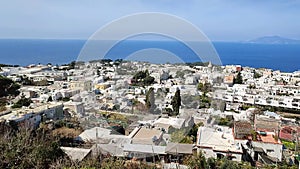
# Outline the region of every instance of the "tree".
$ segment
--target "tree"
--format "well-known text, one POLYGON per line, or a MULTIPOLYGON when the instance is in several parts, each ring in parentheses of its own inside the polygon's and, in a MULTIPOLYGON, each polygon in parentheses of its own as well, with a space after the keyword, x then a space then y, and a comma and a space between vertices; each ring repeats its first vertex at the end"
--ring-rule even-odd
POLYGON ((176 89, 178 90, 176 91, 174 96, 171 102, 171 104, 173 108, 174 114, 172 115, 177 115, 179 114, 179 110, 181 105, 181 102, 180 89, 176 89))
POLYGON ((68 66, 69 66, 69 69, 74 69, 76 65, 76 61, 72 61, 68 66))
POLYGON ((22 95, 20 99, 11 107, 14 108, 20 108, 24 106, 27 107, 32 103, 32 100, 28 98, 25 97, 25 95, 22 95))
POLYGON ((112 60, 110 59, 102 59, 101 58, 100 63, 104 64, 112 62, 112 60))
POLYGON ((232 162, 234 161, 229 160, 226 158, 225 157, 222 161, 221 165, 218 167, 221 169, 239 169, 242 168, 238 166, 237 162, 232 162))
POLYGON ((149 85, 153 84, 155 79, 154 77, 150 76, 146 76, 144 79, 144 85, 148 86, 149 85))
POLYGON ((133 77, 133 79, 136 79, 137 80, 146 78, 149 74, 148 70, 144 70, 146 71, 140 71, 136 73, 133 77))
POLYGON ((207 159, 207 164, 210 169, 215 169, 216 167, 216 159, 215 159, 211 157, 207 159))
POLYGON ((197 89, 204 93, 206 93, 210 92, 212 87, 210 83, 199 83, 197 87, 197 89))
POLYGON ((10 79, 0 75, 0 97, 4 97, 9 95, 16 96, 20 94, 18 93, 20 93, 18 89, 20 88, 20 85, 16 84, 15 82, 10 79))
POLYGON ((177 71, 176 74, 176 76, 174 77, 179 78, 183 78, 184 76, 184 72, 180 71, 177 71))
POLYGON ((123 59, 116 59, 113 64, 117 66, 119 66, 123 61, 123 59))
POLYGON ((176 143, 182 143, 193 144, 193 137, 188 135, 188 131, 189 132, 186 128, 180 129, 176 129, 172 127, 169 127, 169 133, 171 133, 171 142, 176 143))
POLYGON ((47 102, 52 102, 53 100, 52 96, 49 96, 47 102))
POLYGON ((241 75, 241 71, 240 73, 239 71, 235 79, 234 80, 234 84, 243 84, 243 79, 241 75))
POLYGON ((135 74, 132 79, 132 83, 136 85, 141 85, 145 86, 145 85, 147 86, 153 84, 155 79, 153 78, 155 77, 150 76, 149 71, 147 70, 143 71, 140 71, 135 74))
POLYGON ((202 95, 200 97, 200 103, 199 108, 209 108, 211 104, 211 99, 207 97, 206 93, 202 93, 202 95))
POLYGON ((200 126, 203 126, 203 122, 199 122, 198 124, 194 124, 192 128, 189 130, 188 135, 192 137, 193 138, 193 142, 196 142, 197 134, 198 134, 198 130, 200 126))
POLYGON ((203 169, 208 168, 207 163, 205 157, 201 151, 199 154, 186 157, 184 161, 184 164, 189 166, 189 168, 198 169, 203 169))
POLYGON ((258 78, 262 77, 262 75, 258 73, 254 70, 253 74, 254 72, 254 78, 258 78))
POLYGON ((11 131, 6 131, 5 133, 1 133, 0 140, 0 145, 2 152, 0 155, 0 168, 50 168, 50 165, 58 159, 63 158, 64 154, 60 148, 57 141, 47 135, 45 135, 43 131, 38 130, 34 131, 22 128, 17 132, 10 135, 11 131))
POLYGON ((24 76, 21 76, 21 81, 23 82, 20 82, 24 85, 33 85, 33 82, 30 78, 29 80, 29 76, 28 78, 25 74, 24 76))
POLYGON ((5 105, 6 105, 7 102, 5 98, 0 98, 0 112, 7 110, 6 109, 5 105))
POLYGON ((149 109, 150 113, 153 113, 155 108, 155 101, 154 92, 154 88, 152 87, 147 91, 146 96, 146 100, 145 100, 147 108, 149 109))

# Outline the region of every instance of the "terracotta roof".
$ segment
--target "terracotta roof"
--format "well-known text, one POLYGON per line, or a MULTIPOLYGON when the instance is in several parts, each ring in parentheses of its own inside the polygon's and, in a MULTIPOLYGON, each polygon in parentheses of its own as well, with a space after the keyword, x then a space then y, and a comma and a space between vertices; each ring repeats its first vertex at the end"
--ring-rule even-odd
POLYGON ((279 134, 279 138, 291 141, 294 139, 294 133, 299 133, 300 131, 300 127, 292 126, 285 126, 283 127, 282 127, 279 134))
POLYGON ((264 136, 262 135, 260 135, 260 138, 262 142, 266 143, 281 144, 280 140, 277 140, 275 139, 273 134, 268 134, 264 136))

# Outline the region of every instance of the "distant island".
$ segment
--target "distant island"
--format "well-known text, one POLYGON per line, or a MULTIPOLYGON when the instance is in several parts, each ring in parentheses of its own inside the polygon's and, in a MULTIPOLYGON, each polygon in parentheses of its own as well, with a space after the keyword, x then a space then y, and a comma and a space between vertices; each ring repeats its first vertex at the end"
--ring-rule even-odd
POLYGON ((251 43, 268 44, 300 44, 300 40, 286 38, 278 36, 263 36, 265 37, 261 37, 251 40, 247 41, 247 43, 251 43))

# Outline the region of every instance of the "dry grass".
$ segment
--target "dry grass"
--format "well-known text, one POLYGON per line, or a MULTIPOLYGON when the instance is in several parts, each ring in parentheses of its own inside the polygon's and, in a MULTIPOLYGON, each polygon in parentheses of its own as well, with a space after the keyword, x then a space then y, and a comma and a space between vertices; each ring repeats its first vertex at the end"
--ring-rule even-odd
POLYGON ((63 128, 59 128, 52 131, 53 136, 56 137, 74 138, 78 136, 82 131, 81 130, 73 129, 74 128, 61 127, 63 128))

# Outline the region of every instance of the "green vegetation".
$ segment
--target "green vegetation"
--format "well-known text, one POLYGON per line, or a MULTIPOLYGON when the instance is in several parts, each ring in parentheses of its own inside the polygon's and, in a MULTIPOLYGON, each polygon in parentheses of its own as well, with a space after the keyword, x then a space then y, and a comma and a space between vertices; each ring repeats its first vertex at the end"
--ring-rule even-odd
POLYGON ((49 96, 47 100, 47 102, 52 102, 53 100, 52 96, 49 96))
POLYGON ((208 66, 209 64, 209 62, 193 62, 191 63, 187 63, 185 64, 191 67, 198 66, 208 66))
POLYGON ((177 129, 171 126, 169 127, 168 132, 170 135, 171 133, 171 141, 175 143, 183 143, 192 144, 196 141, 198 129, 201 126, 203 126, 203 123, 199 122, 201 123, 195 124, 194 124, 192 128, 186 127, 181 129, 177 129))
POLYGON ((242 110, 248 110, 250 108, 254 108, 256 107, 251 105, 245 104, 244 104, 239 108, 242 110))
POLYGON ((20 85, 19 85, 10 79, 0 75, 0 98, 8 96, 15 96, 19 95, 20 92, 18 90, 20 87, 20 85))
POLYGON ((263 76, 255 71, 253 72, 254 74, 254 78, 259 78, 263 76))
POLYGON ((136 73, 133 77, 131 81, 133 85, 142 86, 147 86, 153 84, 155 79, 153 78, 155 77, 150 76, 149 71, 147 70, 143 71, 140 71, 136 73))
POLYGON ((177 71, 176 74, 176 76, 174 77, 179 78, 183 78, 185 73, 182 71, 177 71))
POLYGON ((204 155, 201 151, 199 154, 191 155, 192 156, 187 156, 184 160, 184 164, 190 167, 190 168, 197 169, 204 169, 212 167, 209 165, 208 164, 204 155))
POLYGON ((66 65, 62 65, 64 66, 68 66, 68 70, 73 69, 74 69, 76 65, 76 61, 72 61, 72 62, 66 65))
POLYGON ((120 125, 125 128, 129 125, 131 121, 130 120, 127 116, 121 114, 108 112, 101 112, 102 116, 107 120, 110 125, 120 125))
POLYGON ((197 85, 197 89, 200 91, 204 93, 207 93, 212 91, 212 85, 209 83, 200 83, 197 85))
POLYGON ((0 64, 0 68, 3 67, 19 67, 19 65, 10 65, 4 64, 0 64))
POLYGON ((25 97, 25 95, 22 95, 20 99, 11 107, 14 108, 22 108, 23 106, 28 107, 32 102, 32 100, 28 98, 25 97))
MULTIPOLYGON (((262 111, 266 111, 267 110, 273 112, 279 112, 292 113, 289 115, 295 114, 299 114, 299 111, 294 109, 281 107, 265 106, 260 106, 256 105, 256 107, 260 108, 262 111)), ((292 118, 293 118, 293 116, 289 117, 292 118)))
POLYGON ((152 87, 147 91, 146 95, 146 99, 145 102, 146 102, 146 106, 151 114, 152 112, 153 114, 155 107, 155 101, 154 92, 154 88, 152 87))
MULTIPOLYGON (((177 130, 175 129, 171 134, 171 142, 178 143, 182 143, 193 144, 193 137, 187 135, 189 134, 187 133, 186 129, 177 130)), ((172 128, 171 131, 173 130, 172 128)))
POLYGON ((241 73, 242 72, 238 72, 238 73, 234 79, 234 84, 243 84, 243 79, 241 73))
POLYGON ((203 93, 200 97, 200 103, 199 108, 209 108, 211 104, 211 99, 205 94, 207 93, 203 93))
POLYGON ((49 135, 46 135, 44 131, 40 130, 36 131, 22 129, 17 132, 7 127, 2 125, 1 127, 7 128, 5 132, 1 132, 0 145, 2 153, 0 155, 1 162, 0 163, 0 168, 50 168, 51 165, 55 163, 55 161, 63 157, 65 155, 60 148, 58 142, 54 138, 49 135))
POLYGON ((251 84, 247 87, 250 89, 256 89, 256 85, 255 84, 251 84))
POLYGON ((177 91, 175 93, 174 97, 172 99, 171 104, 173 108, 173 111, 171 115, 174 116, 178 115, 179 114, 179 110, 181 105, 181 100, 180 91, 178 88, 177 91))
POLYGON ((253 141, 257 141, 257 135, 258 135, 256 131, 255 130, 251 130, 251 134, 252 138, 253 141))
POLYGON ((223 118, 218 117, 214 120, 216 121, 218 125, 224 126, 233 127, 233 122, 234 122, 232 118, 227 117, 223 118))
POLYGON ((32 85, 33 83, 34 82, 30 79, 28 79, 30 78, 25 75, 22 76, 20 76, 22 85, 32 85))
MULTIPOLYGON (((161 167, 158 161, 154 164, 144 162, 135 160, 128 160, 121 158, 109 156, 97 155, 89 156, 79 162, 77 161, 72 161, 60 148, 62 145, 62 140, 71 142, 74 137, 80 133, 80 129, 77 129, 76 124, 70 125, 74 128, 65 127, 68 126, 68 122, 64 121, 58 121, 53 130, 48 128, 46 124, 42 124, 40 128, 36 130, 33 130, 21 128, 11 128, 17 124, 0 123, 0 145, 2 152, 0 155, 0 168, 36 168, 40 169, 53 168, 67 168, 71 169, 80 168, 88 168, 117 169, 121 168, 128 169, 137 169, 142 168, 144 169, 157 168, 161 167)), ((206 159, 204 154, 201 152, 185 157, 182 163, 190 168, 201 169, 238 169, 243 168, 248 169, 252 168, 249 163, 232 161, 226 158, 218 159, 210 158, 206 159)), ((285 164, 277 167, 281 169, 298 168, 295 166, 289 166, 285 164)), ((270 169, 276 167, 271 165, 266 165, 259 168, 270 169)), ((181 142, 191 142, 189 132, 187 139, 181 142)), ((191 132, 196 132, 194 131, 200 124, 194 126, 191 132)))
POLYGON ((47 86, 51 84, 47 79, 45 79, 38 81, 32 81, 34 80, 30 78, 25 75, 24 76, 20 76, 22 85, 38 86, 47 86))
POLYGON ((212 85, 209 83, 200 83, 197 85, 197 89, 201 91, 202 93, 202 95, 200 97, 200 103, 199 108, 209 108, 211 105, 211 100, 207 95, 207 93, 212 91, 212 85))
POLYGON ((7 109, 5 106, 6 104, 6 100, 2 98, 0 98, 0 112, 8 110, 7 109))
POLYGON ((62 101, 66 102, 71 100, 70 99, 69 97, 65 97, 61 99, 63 100, 62 101))
POLYGON ((233 161, 230 160, 226 158, 219 159, 209 158, 207 160, 202 152, 198 153, 200 154, 196 154, 189 156, 186 157, 183 162, 186 165, 193 169, 249 169, 253 168, 254 169, 249 163, 240 163, 233 161))
POLYGON ((184 75, 194 73, 193 71, 189 70, 181 70, 183 71, 178 71, 176 72, 176 76, 174 77, 179 78, 184 78, 184 75))
POLYGON ((281 141, 284 145, 284 146, 290 150, 295 150, 295 143, 290 141, 285 140, 281 140, 281 141))
MULTIPOLYGON (((70 101, 70 97, 61 97, 57 99, 57 101, 61 101, 66 102, 70 101)), ((49 99, 49 98, 48 97, 48 99, 49 99)), ((50 98, 50 100, 51 100, 51 99, 50 98)))
POLYGON ((21 82, 23 85, 38 86, 47 86, 51 84, 46 80, 46 79, 38 81, 34 81, 26 76, 21 76, 20 79, 21 77, 21 82))

